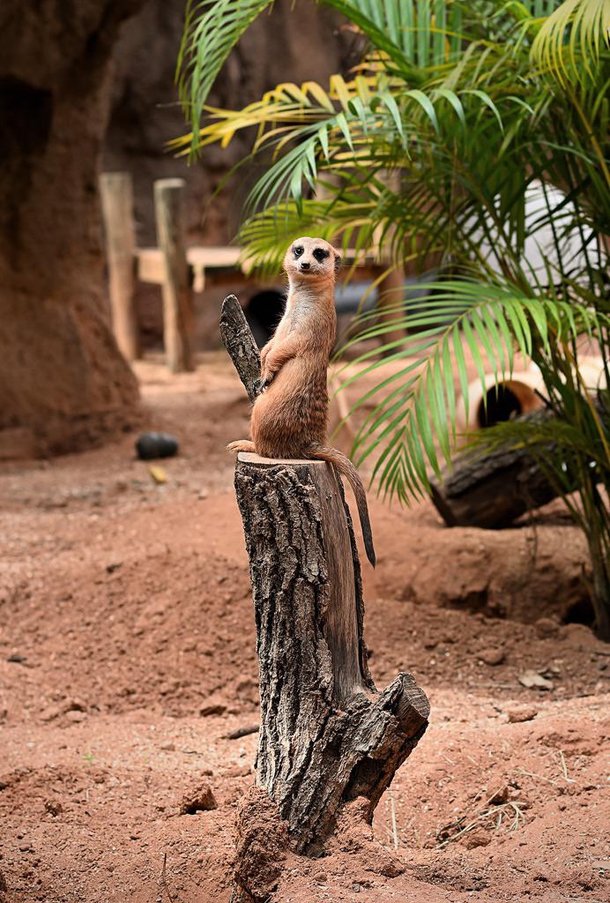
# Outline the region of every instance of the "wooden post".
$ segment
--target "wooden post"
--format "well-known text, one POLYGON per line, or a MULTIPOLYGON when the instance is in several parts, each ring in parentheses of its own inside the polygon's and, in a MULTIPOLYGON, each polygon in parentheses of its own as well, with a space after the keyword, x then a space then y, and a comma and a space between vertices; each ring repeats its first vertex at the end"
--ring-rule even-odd
POLYGON ((141 353, 139 332, 134 293, 134 260, 135 244, 133 218, 133 196, 131 175, 126 172, 103 173, 100 177, 100 188, 102 209, 105 231, 113 331, 120 351, 129 362, 139 358, 141 353))
MULTIPOLYGON (((369 671, 363 632, 364 607, 360 569, 351 518, 340 479, 333 468, 322 461, 265 459, 253 454, 240 453, 234 481, 249 555, 257 634, 261 705, 261 720, 257 761, 257 783, 265 790, 287 830, 290 847, 298 853, 317 855, 333 831, 344 805, 359 798, 363 817, 370 822, 380 797, 428 727, 429 702, 410 674, 400 673, 383 692, 377 692, 369 671)), ((258 352, 252 335, 246 341, 245 319, 233 295, 224 303, 221 328, 227 350, 238 349, 236 365, 245 384, 255 379, 258 352), (225 333, 231 329, 237 330, 238 340, 225 333), (243 356, 252 358, 249 367, 244 366, 243 356)), ((238 864, 251 861, 253 836, 242 819, 233 902, 265 898, 271 887, 253 891, 249 884, 251 874, 238 864)), ((248 392, 253 398, 257 391, 255 383, 248 392)), ((244 810, 251 819, 251 801, 244 810)))
POLYGON ((163 285, 164 341, 169 369, 173 373, 193 370, 193 300, 186 251, 183 205, 185 182, 182 178, 156 180, 154 184, 154 194, 158 244, 164 254, 165 274, 163 285))

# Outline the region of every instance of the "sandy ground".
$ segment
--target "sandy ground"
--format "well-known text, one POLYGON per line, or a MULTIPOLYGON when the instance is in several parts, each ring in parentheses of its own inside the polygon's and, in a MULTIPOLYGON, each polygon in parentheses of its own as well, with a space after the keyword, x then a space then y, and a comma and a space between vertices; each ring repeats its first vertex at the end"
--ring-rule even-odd
MULTIPOLYGON (((137 903, 222 903, 228 902, 237 807, 254 780, 255 733, 229 740, 229 732, 257 724, 257 674, 247 562, 225 441, 247 435, 248 406, 228 363, 219 353, 204 356, 196 373, 170 379, 155 360, 138 366, 150 425, 180 437, 181 456, 163 462, 167 483, 155 484, 147 465, 133 458, 134 435, 103 449, 46 462, 1 465, 0 489, 0 901, 94 903, 131 900, 137 903), (200 794, 214 807, 182 815, 183 800, 200 794)), ((556 504, 522 527, 504 531, 446 530, 429 504, 406 510, 387 508, 373 498, 370 504, 380 563, 375 573, 365 564, 366 636, 374 679, 382 687, 401 669, 410 670, 432 700, 431 726, 377 808, 373 838, 336 837, 323 859, 289 858, 274 903, 321 901, 532 901, 608 901, 610 807, 603 754, 607 742, 610 651, 581 624, 560 622, 582 610, 584 543, 556 504), (525 672, 533 672, 541 687, 523 687, 525 672)))

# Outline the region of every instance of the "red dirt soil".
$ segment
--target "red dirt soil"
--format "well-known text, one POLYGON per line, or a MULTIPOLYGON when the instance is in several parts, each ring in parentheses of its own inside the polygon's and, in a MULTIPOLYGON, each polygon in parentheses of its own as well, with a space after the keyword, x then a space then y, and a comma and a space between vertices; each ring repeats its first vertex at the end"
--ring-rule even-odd
MULTIPOLYGON (((0 561, 0 898, 11 903, 104 903, 108 901, 222 903, 229 901, 237 809, 254 783, 255 733, 229 740, 229 732, 257 724, 257 673, 248 567, 225 442, 247 435, 248 403, 227 359, 220 354, 204 355, 196 373, 170 378, 155 360, 137 366, 151 428, 173 432, 181 441, 181 456, 160 463, 168 482, 155 484, 147 465, 134 459, 133 436, 100 450, 47 462, 3 464, 0 473, 2 557, 0 561), (180 814, 197 794, 215 808, 180 814)), ((444 528, 430 503, 408 510, 385 507, 373 497, 371 510, 379 561, 376 573, 364 563, 367 639, 374 679, 382 687, 401 669, 410 670, 432 700, 431 726, 379 804, 371 837, 349 810, 325 858, 287 857, 273 903, 364 901, 561 901, 599 903, 608 899, 608 798, 602 746, 607 739, 610 651, 581 624, 561 624, 561 618, 582 609, 585 544, 556 504, 520 528, 495 532, 444 528), (524 687, 528 671, 543 687, 524 687)))

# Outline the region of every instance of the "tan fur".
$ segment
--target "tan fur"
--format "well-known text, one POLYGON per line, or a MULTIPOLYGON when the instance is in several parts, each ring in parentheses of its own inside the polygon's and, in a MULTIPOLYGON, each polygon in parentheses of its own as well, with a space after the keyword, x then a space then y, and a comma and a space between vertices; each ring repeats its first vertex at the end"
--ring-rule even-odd
POLYGON ((289 290, 285 312, 274 335, 261 351, 263 393, 257 397, 252 412, 250 428, 251 441, 237 441, 228 446, 233 451, 254 451, 263 457, 278 458, 319 458, 334 464, 339 472, 349 480, 356 497, 368 558, 374 566, 375 558, 365 490, 352 462, 338 450, 326 445, 329 401, 327 383, 327 370, 336 335, 336 315, 334 299, 335 278, 342 258, 327 241, 305 236, 292 243, 284 258, 284 269, 289 279, 289 290))

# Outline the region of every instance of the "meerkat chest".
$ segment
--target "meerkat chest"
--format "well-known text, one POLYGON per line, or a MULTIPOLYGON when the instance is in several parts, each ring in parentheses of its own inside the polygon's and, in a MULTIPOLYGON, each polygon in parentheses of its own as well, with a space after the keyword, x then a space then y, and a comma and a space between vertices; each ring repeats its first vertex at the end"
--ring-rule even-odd
POLYGON ((299 341, 301 346, 301 353, 306 354, 320 355, 328 360, 335 340, 336 328, 336 316, 333 303, 330 315, 328 310, 320 308, 319 300, 315 296, 300 292, 298 296, 289 298, 287 308, 277 331, 278 340, 290 337, 299 341))

